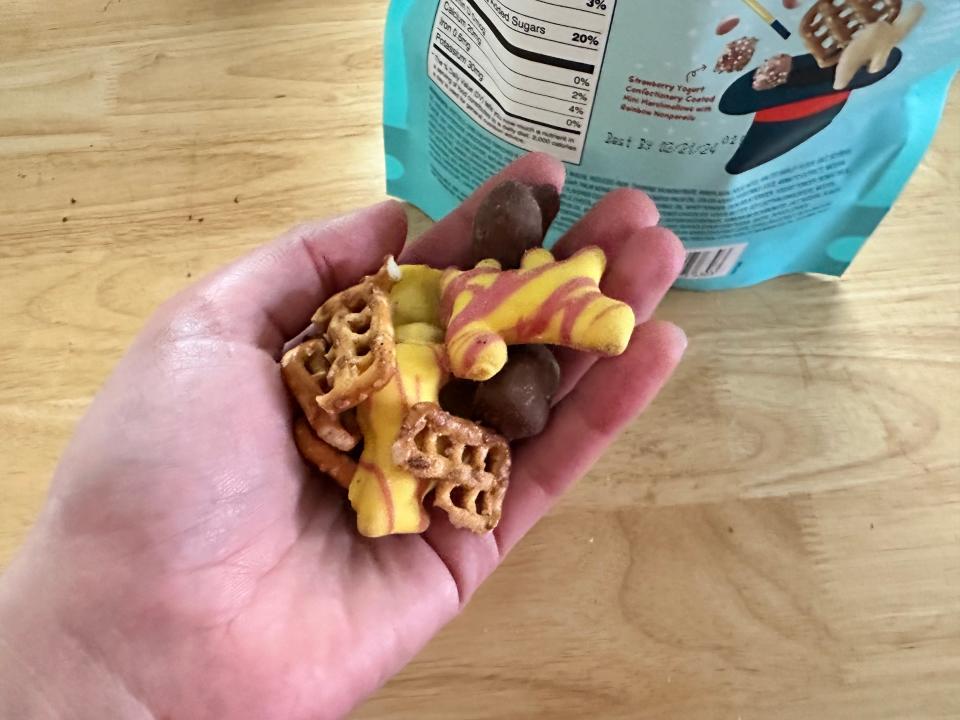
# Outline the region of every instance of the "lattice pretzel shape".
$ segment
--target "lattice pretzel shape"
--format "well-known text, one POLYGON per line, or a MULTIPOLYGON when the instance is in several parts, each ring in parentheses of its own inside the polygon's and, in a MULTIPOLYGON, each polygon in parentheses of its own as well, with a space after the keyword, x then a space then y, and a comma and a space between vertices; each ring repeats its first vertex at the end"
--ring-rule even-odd
POLYGON ((806 13, 801 22, 801 33, 808 48, 820 67, 829 67, 837 64, 843 49, 860 29, 866 25, 879 21, 892 22, 898 17, 902 7, 902 0, 818 0, 806 13))
POLYGON ((358 405, 388 382, 396 370, 396 352, 389 297, 383 288, 381 279, 375 276, 328 299, 315 313, 312 320, 319 336, 326 344, 325 358, 328 364, 325 391, 318 396, 317 402, 326 412, 337 413, 358 405))
POLYGON ((356 471, 356 463, 352 458, 316 436, 305 418, 300 417, 295 420, 294 429, 294 437, 295 443, 302 456, 320 470, 328 475, 347 490, 356 471))
POLYGON ((343 423, 347 417, 328 412, 318 405, 317 399, 331 390, 327 379, 330 368, 330 363, 327 357, 328 347, 323 339, 314 338, 306 341, 288 351, 281 360, 281 374, 286 385, 303 410, 306 420, 320 439, 339 450, 348 451, 356 446, 360 438, 359 431, 355 425, 348 427, 343 423))
POLYGON ((498 525, 502 512, 502 505, 506 490, 506 483, 496 485, 489 489, 472 488, 441 480, 436 487, 434 498, 434 506, 439 507, 447 513, 452 525, 479 534, 490 532, 498 525))
POLYGON ((438 480, 433 505, 445 510, 454 526, 478 533, 488 532, 497 526, 501 515, 503 499, 508 485, 511 460, 509 446, 504 438, 469 421, 449 414, 433 403, 418 403, 409 410, 393 448, 393 461, 419 478, 438 480))

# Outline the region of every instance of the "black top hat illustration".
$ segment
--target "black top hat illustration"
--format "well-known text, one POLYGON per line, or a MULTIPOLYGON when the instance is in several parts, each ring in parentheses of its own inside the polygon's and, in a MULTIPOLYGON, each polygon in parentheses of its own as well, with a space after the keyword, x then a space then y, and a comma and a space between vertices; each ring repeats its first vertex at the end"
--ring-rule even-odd
POLYGON ((754 69, 739 78, 724 92, 719 104, 720 111, 729 115, 755 114, 753 121, 736 152, 726 165, 727 173, 739 174, 768 162, 796 147, 828 126, 841 111, 852 91, 874 84, 892 72, 900 62, 902 55, 899 49, 893 48, 883 69, 876 73, 869 73, 865 67, 859 70, 846 89, 839 91, 833 89, 836 66, 821 68, 811 54, 792 57, 792 68, 786 83, 775 88, 757 91, 753 87, 754 69))

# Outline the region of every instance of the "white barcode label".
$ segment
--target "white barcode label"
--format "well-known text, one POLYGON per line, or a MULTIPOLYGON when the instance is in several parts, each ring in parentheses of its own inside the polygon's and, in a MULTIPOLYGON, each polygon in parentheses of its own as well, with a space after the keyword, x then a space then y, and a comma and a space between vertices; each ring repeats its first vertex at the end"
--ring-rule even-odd
POLYGON ((728 245, 687 250, 686 259, 680 275, 680 279, 703 279, 724 277, 732 272, 748 243, 740 243, 728 245))

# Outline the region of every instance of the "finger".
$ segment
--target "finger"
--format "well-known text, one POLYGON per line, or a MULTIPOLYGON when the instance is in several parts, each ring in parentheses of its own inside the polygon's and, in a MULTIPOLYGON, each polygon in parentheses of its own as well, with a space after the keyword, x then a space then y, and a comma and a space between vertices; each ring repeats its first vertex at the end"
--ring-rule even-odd
POLYGON ((598 362, 555 410, 544 433, 517 448, 502 520, 496 531, 499 549, 503 555, 544 515, 555 500, 574 482, 586 473, 627 424, 646 408, 669 378, 686 349, 687 341, 683 332, 671 323, 652 321, 637 328, 630 345, 623 355, 598 362))
POLYGON ((284 341, 300 332, 323 300, 379 267, 386 256, 400 252, 406 233, 406 217, 399 202, 388 201, 354 213, 325 221, 308 223, 295 228, 271 243, 257 249, 207 278, 176 299, 174 312, 185 312, 202 327, 219 334, 254 343, 275 354, 281 351, 284 341))
MULTIPOLYGON (((558 241, 553 250, 557 258, 566 258, 586 246, 599 246, 607 257, 608 270, 601 285, 602 292, 633 305, 628 296, 642 294, 643 278, 635 278, 638 292, 631 291, 634 284, 611 280, 611 271, 624 265, 629 258, 620 258, 622 248, 631 243, 631 239, 657 224, 660 214, 649 196, 637 189, 622 188, 607 193, 558 241)), ((559 402, 599 358, 594 354, 583 353, 556 347, 555 352, 561 371, 561 381, 553 402, 559 402)), ((649 314, 641 314, 643 307, 634 307, 638 324, 648 319, 649 314)), ((659 264, 651 251, 650 262, 643 262, 641 275, 653 264, 659 264)))
POLYGON ((554 252, 558 258, 568 257, 583 247, 593 245, 600 247, 608 256, 615 255, 624 239, 639 230, 655 226, 659 220, 659 212, 650 197, 638 189, 621 188, 605 194, 576 224, 574 224, 555 245, 554 252))
POLYGON ((410 243, 401 255, 401 261, 407 263, 426 263, 436 267, 462 266, 469 258, 473 219, 479 204, 494 187, 510 179, 532 185, 549 184, 562 191, 564 179, 564 167, 561 162, 543 153, 533 153, 521 157, 486 182, 458 207, 434 225, 418 239, 410 243))
POLYGON ((592 369, 569 397, 555 409, 546 430, 539 436, 516 446, 510 484, 500 525, 493 533, 478 536, 455 528, 437 510, 432 513, 432 523, 424 537, 448 567, 458 586, 461 603, 465 603, 480 584, 496 567, 508 551, 547 510, 560 493, 586 472, 627 423, 646 407, 669 377, 686 348, 686 339, 680 329, 668 323, 651 322, 638 328, 626 352, 618 357, 603 360, 592 369))
MULTIPOLYGON (((645 227, 634 231, 615 242, 608 260, 608 265, 600 286, 605 294, 629 304, 635 312, 637 326, 649 320, 679 274, 685 258, 684 246, 671 231, 660 227, 645 227)), ((555 401, 562 400, 600 357, 595 355, 558 348, 556 354, 561 367, 561 382, 555 395, 555 401)), ((580 235, 584 240, 590 237, 587 232, 580 235)))

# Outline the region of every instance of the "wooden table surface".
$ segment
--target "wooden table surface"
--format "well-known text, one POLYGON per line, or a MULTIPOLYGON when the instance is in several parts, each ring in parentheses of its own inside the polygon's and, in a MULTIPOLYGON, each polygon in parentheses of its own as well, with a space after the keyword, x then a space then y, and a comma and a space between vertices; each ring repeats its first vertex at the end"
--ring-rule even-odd
MULTIPOLYGON (((960 95, 956 90, 935 144, 896 208, 842 281, 797 276, 722 294, 671 293, 660 314, 683 325, 692 339, 688 358, 663 395, 584 481, 530 534, 473 602, 409 667, 355 713, 357 718, 945 718, 960 714, 960 95)), ((0 8, 0 564, 8 561, 40 507, 51 472, 78 416, 152 308, 180 287, 305 217, 335 213, 380 199, 384 192, 380 110, 384 0, 5 0, 0 8)))

